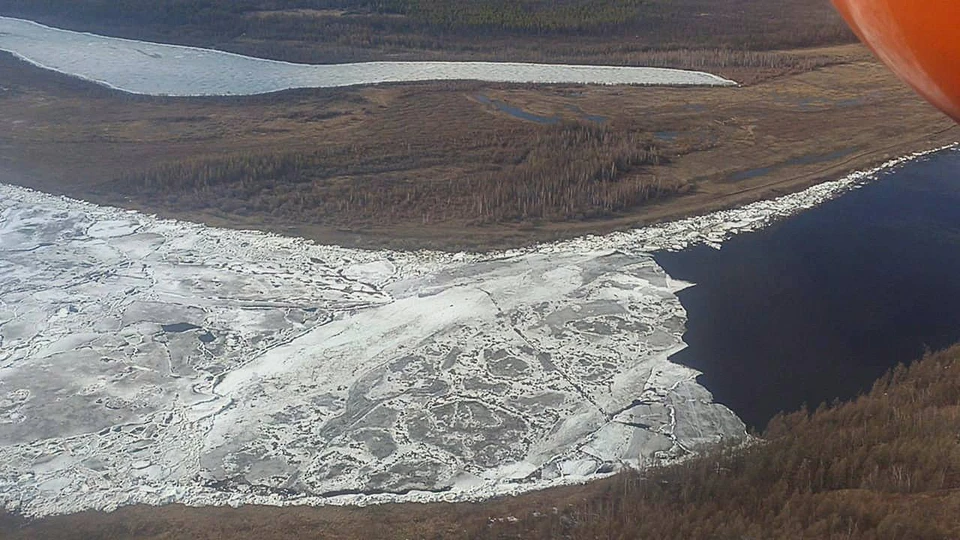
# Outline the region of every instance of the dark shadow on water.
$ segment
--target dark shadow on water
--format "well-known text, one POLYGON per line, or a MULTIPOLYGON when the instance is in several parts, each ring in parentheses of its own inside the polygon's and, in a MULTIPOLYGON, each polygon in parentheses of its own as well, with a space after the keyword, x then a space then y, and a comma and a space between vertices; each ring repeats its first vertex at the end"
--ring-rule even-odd
POLYGON ((702 371, 701 382, 752 427, 762 428, 776 412, 797 410, 804 402, 812 408, 822 402, 855 397, 892 366, 919 358, 926 349, 939 349, 960 340, 960 152, 950 151, 905 166, 860 189, 759 232, 734 237, 719 251, 703 246, 676 253, 660 253, 655 258, 671 276, 698 284, 678 295, 690 316, 685 340, 690 346, 671 359, 702 371))

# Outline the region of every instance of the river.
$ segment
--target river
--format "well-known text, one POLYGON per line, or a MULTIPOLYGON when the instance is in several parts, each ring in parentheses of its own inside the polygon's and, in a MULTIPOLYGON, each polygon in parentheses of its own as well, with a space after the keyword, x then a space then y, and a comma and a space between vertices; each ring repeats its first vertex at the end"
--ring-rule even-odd
POLYGON ((0 48, 38 66, 69 74, 131 93, 154 95, 183 96, 262 94, 296 88, 323 88, 386 83, 450 80, 467 80, 514 83, 615 84, 694 86, 729 86, 735 82, 708 73, 665 68, 486 62, 378 62, 320 65, 298 64, 250 57, 214 50, 130 40, 57 29, 20 19, 0 17, 0 48))
POLYGON ((805 403, 813 409, 821 402, 855 397, 892 366, 919 358, 925 350, 942 348, 960 339, 960 153, 950 150, 882 174, 877 181, 763 230, 729 239, 719 251, 702 245, 677 252, 660 252, 655 259, 671 276, 698 284, 678 294, 690 317, 684 339, 689 347, 671 359, 704 372, 699 381, 750 425, 761 428, 777 411, 798 409, 805 403))

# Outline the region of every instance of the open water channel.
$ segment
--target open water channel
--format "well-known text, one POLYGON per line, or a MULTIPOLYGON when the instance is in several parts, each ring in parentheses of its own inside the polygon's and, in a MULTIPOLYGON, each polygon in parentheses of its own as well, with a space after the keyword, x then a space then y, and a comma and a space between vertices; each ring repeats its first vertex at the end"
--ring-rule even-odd
POLYGON ((671 359, 704 372, 699 381, 750 426, 762 428, 777 411, 798 409, 805 403, 812 408, 825 401, 855 397, 893 365, 918 359, 926 350, 942 348, 960 340, 960 152, 946 151, 882 174, 879 179, 845 195, 759 231, 730 238, 719 251, 702 245, 675 252, 660 252, 655 259, 673 277, 698 284, 678 293, 689 318, 684 339, 689 346, 671 359))

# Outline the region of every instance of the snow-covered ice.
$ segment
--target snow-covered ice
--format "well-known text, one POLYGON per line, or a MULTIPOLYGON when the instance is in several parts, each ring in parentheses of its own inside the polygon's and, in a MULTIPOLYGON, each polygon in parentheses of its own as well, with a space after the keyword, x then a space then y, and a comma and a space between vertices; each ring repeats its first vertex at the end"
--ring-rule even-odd
POLYGON ((438 80, 476 80, 489 82, 715 86, 734 85, 733 81, 708 73, 664 68, 485 62, 377 62, 323 65, 296 64, 249 57, 213 50, 121 39, 58 29, 21 19, 0 17, 0 48, 36 65, 89 80, 132 93, 175 96, 260 94, 295 88, 315 88, 438 80))

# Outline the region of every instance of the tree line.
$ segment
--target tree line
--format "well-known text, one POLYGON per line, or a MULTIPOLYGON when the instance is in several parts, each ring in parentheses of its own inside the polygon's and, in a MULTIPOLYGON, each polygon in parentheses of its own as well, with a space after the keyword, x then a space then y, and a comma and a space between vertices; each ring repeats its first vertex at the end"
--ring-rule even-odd
POLYGON ((411 40, 416 36, 422 39, 420 46, 440 49, 481 37, 516 36, 594 37, 631 40, 635 45, 657 50, 687 47, 716 47, 758 49, 782 48, 850 41, 854 38, 826 1, 816 0, 789 0, 777 3, 760 0, 568 0, 561 2, 539 0, 279 0, 7 0, 0 5, 0 13, 37 18, 69 26, 146 37, 165 37, 172 40, 205 43, 242 38, 246 40, 277 39, 307 43, 342 43, 352 35, 411 40), (306 16, 301 10, 315 10, 306 16))
POLYGON ((686 189, 685 185, 664 181, 648 168, 668 162, 648 133, 615 129, 586 122, 566 121, 554 126, 543 126, 532 139, 524 126, 516 133, 487 134, 487 140, 473 142, 486 151, 481 170, 455 173, 427 182, 418 173, 431 156, 421 154, 423 149, 401 149, 374 159, 363 145, 325 146, 311 152, 258 154, 248 153, 177 161, 126 175, 112 183, 115 189, 132 197, 155 201, 174 209, 210 209, 244 215, 264 215, 301 224, 347 225, 352 223, 455 222, 474 224, 565 220, 598 217, 626 210, 686 189))

